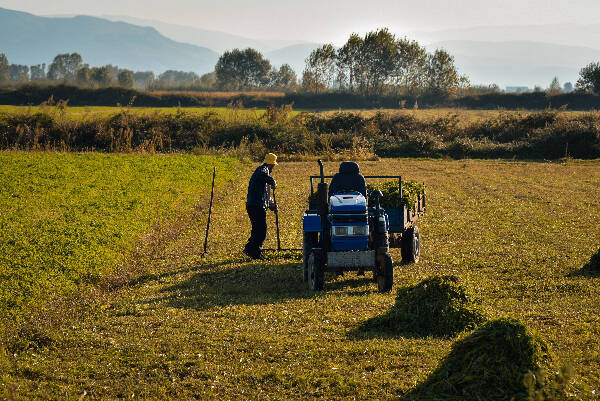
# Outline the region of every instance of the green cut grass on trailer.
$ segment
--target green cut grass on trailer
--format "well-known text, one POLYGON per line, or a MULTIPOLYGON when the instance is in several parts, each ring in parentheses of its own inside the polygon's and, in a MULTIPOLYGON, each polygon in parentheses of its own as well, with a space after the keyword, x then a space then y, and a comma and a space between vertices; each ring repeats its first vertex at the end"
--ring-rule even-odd
POLYGON ((97 284, 102 277, 115 271, 140 235, 148 230, 152 223, 175 214, 206 197, 210 186, 213 165, 219 169, 218 184, 231 179, 237 162, 233 159, 187 155, 139 155, 0 153, 2 172, 0 176, 0 318, 17 317, 25 307, 39 304, 51 297, 75 290, 81 285, 97 284))

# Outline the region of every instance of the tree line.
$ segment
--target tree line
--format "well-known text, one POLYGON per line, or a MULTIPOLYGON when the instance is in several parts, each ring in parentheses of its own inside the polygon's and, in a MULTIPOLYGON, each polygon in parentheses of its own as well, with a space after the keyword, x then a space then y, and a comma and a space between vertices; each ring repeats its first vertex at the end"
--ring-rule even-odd
POLYGON ((442 49, 430 54, 415 41, 397 38, 386 29, 369 32, 363 38, 356 34, 351 35, 345 45, 338 49, 329 44, 314 50, 306 60, 306 66, 300 81, 292 68, 287 63, 276 69, 259 51, 250 48, 227 51, 220 56, 213 72, 200 76, 193 72, 167 70, 157 77, 150 71, 132 71, 111 65, 92 67, 83 63, 82 57, 77 53, 57 55, 47 69, 45 64, 30 66, 9 64, 5 55, 0 55, 0 84, 36 81, 65 81, 88 87, 120 86, 127 88, 154 89, 193 89, 237 91, 246 90, 273 90, 289 92, 300 91, 311 93, 334 92, 347 92, 374 95, 405 93, 412 96, 424 93, 449 94, 454 92, 460 87, 468 87, 468 78, 458 75, 453 57, 442 49))
MULTIPOLYGON (((459 74, 452 55, 440 48, 430 53, 416 41, 397 37, 384 27, 361 36, 355 33, 351 35, 343 46, 337 48, 330 44, 326 44, 312 51, 306 60, 305 68, 300 79, 287 63, 276 69, 260 52, 251 48, 226 51, 219 57, 213 72, 201 75, 191 72, 168 70, 157 76, 151 71, 133 71, 110 65, 89 67, 78 53, 58 54, 48 66, 41 64, 29 66, 9 63, 5 54, 0 54, 0 85, 12 85, 29 82, 58 81, 92 88, 118 86, 126 88, 157 90, 220 90, 233 91, 266 90, 312 93, 342 93, 366 96, 405 96, 411 98, 427 96, 446 97, 456 95, 465 96, 501 92, 497 85, 481 86, 471 86, 468 77, 459 74)), ((551 94, 573 91, 592 93, 600 93, 600 63, 592 63, 582 69, 575 88, 568 82, 562 89, 556 77, 545 91, 551 94)), ((533 92, 543 92, 543 88, 535 87, 533 92)))
POLYGON ((81 55, 77 53, 58 54, 48 66, 45 63, 31 66, 15 64, 10 64, 5 54, 0 53, 0 85, 20 84, 30 82, 57 82, 75 84, 79 86, 93 88, 118 86, 125 88, 151 89, 155 86, 165 85, 165 86, 207 81, 207 87, 211 86, 211 77, 215 73, 200 77, 193 72, 168 70, 157 76, 151 71, 134 71, 109 64, 107 65, 90 67, 89 64, 84 63, 81 55))
POLYGON ((297 87, 296 74, 287 63, 276 69, 255 49, 234 50, 223 53, 215 67, 215 71, 200 76, 194 72, 168 70, 157 76, 151 71, 133 71, 112 65, 92 67, 84 63, 81 55, 77 53, 58 54, 50 65, 42 64, 29 66, 16 64, 10 64, 5 54, 0 53, 0 85, 4 86, 21 84, 31 82, 57 82, 75 84, 79 86, 93 88, 117 86, 125 88, 132 88, 154 90, 183 89, 220 90, 242 90, 255 89, 264 90, 295 91, 297 87))

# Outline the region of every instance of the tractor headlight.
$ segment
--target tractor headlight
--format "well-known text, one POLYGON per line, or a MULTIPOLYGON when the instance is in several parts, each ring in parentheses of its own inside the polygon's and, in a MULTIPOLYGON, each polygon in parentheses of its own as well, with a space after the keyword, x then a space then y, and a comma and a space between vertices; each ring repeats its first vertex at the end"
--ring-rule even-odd
POLYGON ((348 226, 337 226, 333 227, 333 236, 348 236, 349 228, 348 226))
POLYGON ((336 226, 332 227, 332 236, 368 236, 368 225, 362 225, 360 226, 336 226))
POLYGON ((368 227, 367 225, 364 225, 360 226, 352 226, 353 231, 353 235, 358 236, 368 236, 368 227))

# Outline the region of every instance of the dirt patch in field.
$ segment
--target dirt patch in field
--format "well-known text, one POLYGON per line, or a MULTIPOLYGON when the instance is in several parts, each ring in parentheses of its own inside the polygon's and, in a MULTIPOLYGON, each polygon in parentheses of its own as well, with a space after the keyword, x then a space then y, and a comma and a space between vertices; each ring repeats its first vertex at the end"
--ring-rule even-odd
POLYGON ((352 334, 375 334, 418 337, 434 336, 439 337, 450 337, 465 330, 474 329, 484 322, 485 318, 479 309, 479 304, 464 286, 460 285, 457 276, 442 276, 427 279, 414 286, 406 287, 399 290, 394 307, 384 315, 378 316, 367 321, 352 334))
POLYGON ((553 372, 553 358, 547 346, 542 339, 518 320, 510 318, 502 318, 489 322, 465 338, 454 344, 449 355, 444 358, 436 370, 430 375, 428 379, 404 397, 404 399, 437 399, 444 400, 465 399, 508 400, 545 399, 559 399, 546 397, 552 395, 556 396, 560 389, 557 377, 548 375, 544 372, 553 372))

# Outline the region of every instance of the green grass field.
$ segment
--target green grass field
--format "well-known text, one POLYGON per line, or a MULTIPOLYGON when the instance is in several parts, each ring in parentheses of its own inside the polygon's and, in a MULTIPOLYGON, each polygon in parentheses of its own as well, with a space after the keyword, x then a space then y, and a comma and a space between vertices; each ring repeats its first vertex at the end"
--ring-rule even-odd
MULTIPOLYGON (((225 107, 197 107, 181 108, 171 107, 157 108, 135 107, 120 107, 98 106, 77 106, 73 107, 69 106, 64 109, 66 116, 76 119, 100 117, 118 113, 122 111, 127 110, 137 114, 151 115, 156 113, 167 114, 174 114, 180 111, 193 114, 202 114, 212 112, 224 115, 232 114, 233 110, 225 107)), ((0 113, 35 113, 44 110, 57 113, 62 111, 53 106, 16 106, 0 105, 0 113)), ((237 112, 255 116, 259 116, 263 114, 265 110, 247 109, 242 109, 237 112)))
MULTIPOLYGON (((155 113, 174 114, 181 110, 193 114, 201 114, 209 112, 215 112, 224 115, 230 115, 234 110, 224 107, 195 107, 177 108, 171 107, 157 108, 135 107, 130 108, 101 106, 79 106, 73 107, 69 106, 65 110, 67 116, 75 119, 105 116, 127 110, 137 114, 143 114, 150 115, 155 113)), ((451 116, 456 115, 461 122, 465 124, 496 117, 502 113, 517 113, 516 111, 491 110, 474 110, 443 108, 414 110, 408 109, 351 110, 343 111, 357 112, 364 116, 371 116, 377 112, 397 113, 410 115, 425 120, 436 119, 445 116, 451 116)), ((0 113, 35 113, 44 110, 59 112, 55 107, 29 106, 16 106, 0 105, 0 113)), ((257 117, 263 115, 265 110, 250 108, 238 110, 235 112, 257 117)), ((561 113, 574 116, 589 113, 576 111, 562 111, 561 113)), ((326 115, 335 113, 339 110, 320 112, 326 115)), ((527 111, 517 111, 522 114, 532 113, 527 111)), ((297 114, 300 110, 294 110, 291 115, 297 114)))
MULTIPOLYGON (((363 173, 402 174, 404 178, 426 183, 428 193, 427 214, 419 224, 422 238, 421 262, 411 265, 399 265, 399 250, 391 251, 396 262, 393 294, 380 294, 368 278, 349 273, 341 277, 329 277, 322 293, 311 293, 300 279, 300 262, 296 254, 285 254, 263 263, 251 262, 240 253, 250 229, 244 206, 246 187, 252 165, 242 169, 233 185, 224 186, 215 205, 209 255, 201 258, 205 218, 192 219, 184 230, 164 241, 159 250, 133 258, 143 261, 143 271, 137 272, 138 263, 122 265, 123 270, 134 269, 127 284, 115 289, 86 293, 86 303, 75 293, 71 301, 45 305, 27 319, 16 337, 5 338, 0 359, 0 394, 7 399, 120 399, 400 399, 428 377, 463 333, 454 338, 376 334, 355 336, 356 329, 369 319, 387 313, 394 303, 395 291, 434 275, 455 274, 480 300, 483 311, 488 317, 514 316, 539 333, 550 346, 560 364, 574 367, 575 374, 571 385, 581 399, 595 400, 600 389, 600 276, 581 274, 581 268, 600 247, 600 161, 532 162, 408 159, 361 162, 363 173)), ((301 218, 309 188, 308 175, 319 172, 315 162, 281 163, 273 173, 277 180, 283 248, 301 246, 301 218)), ((70 186, 75 191, 89 182, 82 174, 68 183, 49 167, 62 158, 89 158, 86 171, 94 171, 103 157, 118 165, 135 158, 146 161, 164 156, 85 156, 2 154, 16 180, 29 170, 49 171, 45 188, 70 186)), ((53 206, 24 216, 26 221, 38 222, 53 206)), ((3 218, 8 206, 27 202, 6 196, 2 198, 3 218)), ((268 247, 275 246, 273 217, 270 213, 268 247)), ((171 163, 186 165, 185 157, 169 156, 171 163)), ((94 206, 87 203, 91 221, 98 221, 94 206)), ((179 210, 184 215, 194 202, 188 199, 179 210)), ((118 189, 118 179, 112 179, 105 190, 118 189)), ((327 173, 337 168, 337 163, 326 163, 327 173)), ((194 191, 180 193, 180 199, 191 197, 194 191)), ((79 206, 91 194, 79 195, 79 206)), ((135 218, 128 214, 127 222, 136 226, 135 218)), ((165 231, 174 224, 165 222, 165 231)))
POLYGON ((3 167, 0 178, 0 315, 4 320, 7 316, 18 317, 25 307, 42 303, 50 297, 77 290, 81 285, 98 284, 103 277, 116 271, 117 267, 134 248, 141 235, 149 230, 151 224, 171 218, 205 197, 211 178, 213 164, 220 169, 219 185, 233 176, 234 160, 195 156, 165 156, 81 154, 0 153, 0 163, 3 167))

